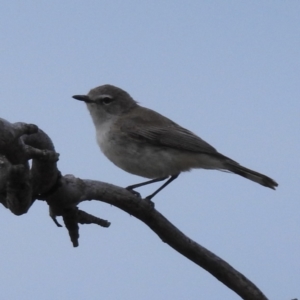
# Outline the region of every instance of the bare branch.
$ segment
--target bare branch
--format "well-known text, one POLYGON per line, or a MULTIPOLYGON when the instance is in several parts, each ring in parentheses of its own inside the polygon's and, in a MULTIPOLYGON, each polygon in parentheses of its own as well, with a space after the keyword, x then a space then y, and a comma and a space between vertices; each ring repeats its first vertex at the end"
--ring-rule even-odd
POLYGON ((94 224, 98 225, 102 227, 108 228, 109 227, 111 223, 106 220, 96 217, 81 210, 78 210, 78 223, 83 224, 94 224))
POLYGON ((6 192, 6 207, 10 209, 14 214, 19 215, 23 214, 23 213, 27 212, 32 203, 32 198, 30 181, 29 177, 30 175, 28 167, 23 165, 14 165, 10 170, 10 175, 7 181, 6 192))
POLYGON ((38 195, 48 192, 56 183, 60 174, 55 163, 58 159, 58 155, 54 150, 51 140, 43 131, 39 130, 37 126, 32 124, 18 123, 12 124, 3 119, 0 119, 0 155, 5 158, 5 163, 4 174, 0 178, 0 202, 13 213, 19 215, 26 213, 38 195), (32 166, 30 170, 28 160, 32 159, 32 166))
MULTIPOLYGON (((136 196, 127 190, 113 185, 97 181, 89 180, 82 180, 71 175, 67 175, 62 178, 62 185, 55 193, 48 197, 47 201, 50 206, 56 210, 57 215, 63 215, 65 212, 61 211, 60 205, 67 207, 74 207, 81 202, 89 200, 98 200, 110 204, 119 208, 142 221, 154 231, 162 240, 174 249, 198 265, 206 270, 228 287, 234 291, 244 299, 267 299, 263 294, 253 283, 227 263, 217 256, 186 236, 153 207, 152 203, 136 196)), ((75 234, 72 240, 75 247, 74 241, 75 240, 75 234)), ((73 227, 73 233, 75 233, 75 228, 73 227)))
POLYGON ((136 217, 153 230, 162 240, 191 261, 203 268, 244 299, 259 300, 267 299, 263 294, 253 283, 227 263, 217 256, 186 236, 153 207, 153 203, 145 200, 125 189, 109 184, 97 181, 80 179, 70 175, 61 176, 56 164, 58 157, 50 138, 41 130, 34 125, 19 123, 12 124, 0 118, 0 200, 3 205, 17 215, 26 213, 35 200, 45 200, 49 206, 50 215, 57 226, 62 227, 56 220, 56 216, 62 216, 74 247, 78 247, 79 231, 79 224, 95 224, 105 227, 109 227, 109 222, 79 210, 77 206, 83 201, 96 200, 111 204, 136 217), (32 159, 32 167, 29 168, 28 159, 32 159))

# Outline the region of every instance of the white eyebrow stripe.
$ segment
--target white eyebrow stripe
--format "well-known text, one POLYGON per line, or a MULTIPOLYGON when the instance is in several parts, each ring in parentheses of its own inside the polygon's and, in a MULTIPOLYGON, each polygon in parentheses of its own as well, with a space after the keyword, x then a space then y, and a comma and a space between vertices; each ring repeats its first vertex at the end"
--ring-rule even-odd
POLYGON ((106 94, 103 94, 98 97, 99 99, 110 98, 114 98, 110 95, 106 94))

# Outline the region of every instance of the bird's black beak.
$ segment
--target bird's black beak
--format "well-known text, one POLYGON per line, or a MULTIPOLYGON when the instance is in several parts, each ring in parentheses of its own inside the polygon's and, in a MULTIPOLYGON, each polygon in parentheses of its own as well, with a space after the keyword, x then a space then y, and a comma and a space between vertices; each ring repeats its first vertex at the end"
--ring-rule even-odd
POLYGON ((77 100, 83 101, 87 103, 91 103, 95 102, 88 97, 90 96, 84 95, 75 95, 71 97, 77 100))

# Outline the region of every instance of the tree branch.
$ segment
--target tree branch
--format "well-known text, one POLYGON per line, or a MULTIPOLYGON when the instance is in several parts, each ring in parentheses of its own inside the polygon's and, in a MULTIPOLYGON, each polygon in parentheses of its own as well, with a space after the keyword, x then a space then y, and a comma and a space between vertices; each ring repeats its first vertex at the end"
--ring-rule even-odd
POLYGON ((19 123, 12 124, 0 118, 0 202, 7 208, 17 215, 26 213, 35 200, 45 200, 49 206, 50 215, 57 226, 61 226, 56 220, 56 216, 62 216, 74 247, 78 247, 79 231, 79 224, 95 224, 105 227, 109 227, 109 222, 81 211, 77 207, 81 202, 91 200, 98 200, 115 206, 119 208, 140 220, 153 230, 164 242, 196 264, 203 268, 244 299, 259 300, 267 299, 259 289, 250 281, 226 262, 185 235, 154 208, 152 203, 137 196, 125 189, 109 184, 97 181, 80 179, 71 175, 61 176, 56 164, 58 156, 49 137, 34 125, 19 123), (29 169, 28 160, 32 159, 32 165, 29 169))

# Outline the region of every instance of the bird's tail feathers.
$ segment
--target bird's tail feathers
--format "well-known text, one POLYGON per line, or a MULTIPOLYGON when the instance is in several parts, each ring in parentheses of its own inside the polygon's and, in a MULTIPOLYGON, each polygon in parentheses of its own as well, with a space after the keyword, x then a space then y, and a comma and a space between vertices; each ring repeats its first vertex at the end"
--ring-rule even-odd
POLYGON ((234 162, 228 162, 226 165, 226 169, 233 173, 237 174, 243 177, 258 183, 266 187, 268 187, 275 190, 275 189, 278 185, 278 183, 274 181, 274 180, 267 176, 252 170, 244 167, 234 162))

